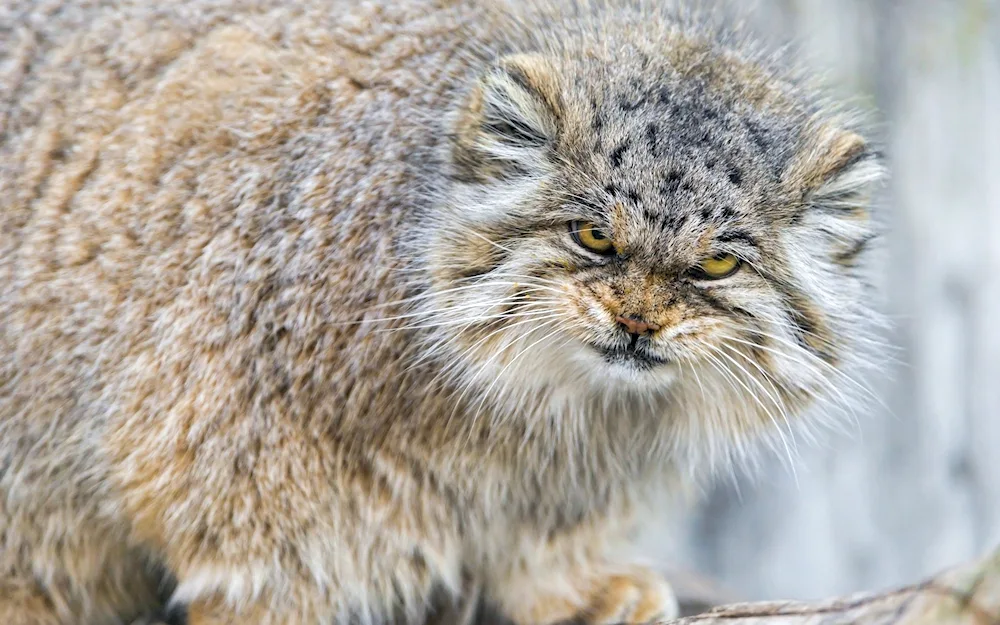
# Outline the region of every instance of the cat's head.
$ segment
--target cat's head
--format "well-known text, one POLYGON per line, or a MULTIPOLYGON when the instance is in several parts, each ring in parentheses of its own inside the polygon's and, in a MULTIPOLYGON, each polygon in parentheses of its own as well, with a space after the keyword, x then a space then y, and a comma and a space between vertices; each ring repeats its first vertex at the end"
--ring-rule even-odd
POLYGON ((453 120, 451 186, 438 204, 426 246, 435 294, 424 304, 424 327, 430 327, 428 349, 446 352, 462 385, 492 394, 485 401, 504 403, 545 395, 581 405, 620 397, 675 402, 691 419, 683 426, 712 437, 739 438, 791 418, 813 399, 839 392, 857 351, 856 339, 867 314, 861 257, 874 235, 866 203, 883 170, 863 137, 831 116, 791 82, 730 50, 679 35, 649 51, 593 50, 579 54, 520 54, 502 57, 474 84, 453 120))

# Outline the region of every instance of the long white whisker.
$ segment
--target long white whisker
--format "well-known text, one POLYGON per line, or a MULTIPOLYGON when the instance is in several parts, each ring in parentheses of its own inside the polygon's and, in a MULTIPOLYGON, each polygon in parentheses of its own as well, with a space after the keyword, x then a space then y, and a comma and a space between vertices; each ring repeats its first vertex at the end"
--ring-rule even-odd
MULTIPOLYGON (((479 339, 474 343, 463 351, 463 356, 467 355, 483 344, 500 334, 506 332, 523 325, 561 318, 566 318, 566 314, 560 311, 541 311, 538 315, 525 318, 510 324, 506 324, 501 327, 495 329, 479 339)), ((448 341, 454 341, 453 337, 448 341)))
POLYGON ((463 224, 456 224, 463 228, 463 231, 467 232, 492 245, 499 249, 508 253, 512 253, 514 251, 493 241, 492 240, 471 228, 463 224))
MULTIPOLYGON (((474 386, 475 382, 472 378, 466 383, 465 388, 455 402, 455 406, 450 417, 453 418, 456 410, 457 410, 468 391, 474 386)), ((503 349, 498 349, 495 354, 480 366, 480 370, 485 370, 489 365, 503 354, 505 350, 503 349)), ((539 329, 552 325, 560 319, 553 319, 552 321, 546 322, 539 325, 539 329)), ((499 374, 494 381, 494 385, 500 378, 499 374)), ((506 372, 506 367, 502 370, 506 372)))
MULTIPOLYGON (((797 353, 788 353, 765 346, 733 337, 726 337, 725 341, 735 342, 768 352, 780 357, 785 358, 796 364, 801 366, 815 375, 813 382, 820 384, 822 389, 834 397, 841 407, 847 411, 856 427, 860 428, 860 423, 851 401, 841 392, 839 388, 826 377, 822 369, 815 368, 812 363, 797 357, 797 353)), ((835 375, 834 379, 850 379, 847 375, 836 369, 831 370, 835 375)), ((812 358, 817 358, 802 350, 798 350, 812 358)), ((815 393, 810 392, 815 398, 815 393)), ((757 364, 750 360, 751 364, 757 364)), ((769 373, 767 377, 773 377, 769 373)))
MULTIPOLYGON (((752 396, 774 425, 785 449, 793 476, 798 486, 798 479, 791 447, 781 427, 770 410, 766 407, 756 394, 737 376, 733 376, 738 384, 752 396)), ((753 376, 740 364, 721 349, 709 344, 704 345, 724 357, 735 366, 751 381, 755 383, 781 413, 786 424, 788 424, 788 418, 781 403, 753 376)))
POLYGON ((884 403, 882 399, 871 390, 850 376, 845 371, 840 370, 812 354, 797 344, 783 337, 757 329, 749 329, 750 332, 786 345, 800 354, 805 354, 812 358, 814 363, 822 368, 832 375, 840 379, 847 381, 864 394, 876 402, 882 407, 888 411, 889 409, 884 403))
POLYGON ((566 294, 563 289, 565 285, 557 281, 531 276, 506 272, 488 273, 489 279, 484 279, 484 276, 473 276, 456 280, 459 285, 443 289, 433 290, 409 297, 373 305, 360 310, 361 314, 378 309, 414 303, 472 289, 481 289, 493 286, 531 286, 554 289, 561 294, 566 294), (513 281, 499 281, 494 278, 511 278, 513 281), (464 283, 476 281, 472 285, 464 283))
MULTIPOLYGON (((462 304, 443 308, 416 311, 404 314, 377 318, 368 318, 356 321, 340 323, 335 325, 354 325, 362 323, 380 323, 417 318, 429 319, 435 317, 442 317, 466 310, 480 310, 484 308, 483 302, 467 302, 462 304)), ((525 299, 523 294, 535 292, 539 290, 532 288, 518 294, 512 294, 491 302, 491 306, 500 306, 508 304, 515 304, 525 299)), ((528 295, 526 299, 530 302, 539 301, 539 298, 528 295)))
POLYGON ((376 332, 388 332, 409 330, 425 328, 446 327, 467 324, 473 325, 477 323, 497 319, 519 316, 532 313, 542 305, 551 304, 558 304, 559 300, 533 298, 527 301, 511 298, 494 302, 492 306, 517 306, 509 310, 502 310, 471 315, 457 315, 463 311, 475 311, 484 309, 483 303, 467 305, 450 309, 443 309, 424 315, 408 315, 400 318, 407 319, 417 319, 414 323, 376 330, 376 332))
MULTIPOLYGON (((464 357, 468 355, 476 348, 502 332, 530 323, 534 323, 565 315, 562 311, 543 310, 538 313, 542 316, 529 316, 525 319, 498 328, 490 332, 471 346, 465 349, 462 354, 437 375, 432 382, 433 383, 444 374, 457 367, 464 357), (550 312, 552 316, 548 316, 550 312)), ((433 356, 436 351, 441 347, 455 341, 460 334, 476 323, 475 319, 459 331, 443 340, 436 343, 429 349, 424 350, 424 355, 415 363, 411 365, 408 369, 415 367, 433 356)))
MULTIPOLYGON (((720 361, 710 352, 701 352, 701 354, 712 368, 716 370, 720 375, 723 381, 727 383, 733 392, 739 392, 733 381, 737 381, 734 374, 726 368, 724 364, 720 361)), ((756 395, 750 392, 751 398, 752 396, 763 409, 763 407, 756 395)), ((746 455, 741 453, 741 458, 746 461, 746 455)), ((740 450, 743 448, 739 446, 736 449, 740 450)))
POLYGON ((516 356, 497 374, 495 379, 487 389, 483 395, 477 407, 474 419, 478 419, 478 416, 491 392, 498 382, 502 379, 505 372, 526 353, 531 349, 543 341, 549 339, 554 336, 561 330, 557 327, 541 338, 520 350, 516 356))

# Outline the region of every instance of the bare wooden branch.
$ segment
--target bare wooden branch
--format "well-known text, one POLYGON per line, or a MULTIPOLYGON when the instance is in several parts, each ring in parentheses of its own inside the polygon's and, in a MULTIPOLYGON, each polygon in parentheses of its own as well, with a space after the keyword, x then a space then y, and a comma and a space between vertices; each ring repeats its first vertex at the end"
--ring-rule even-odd
POLYGON ((778 602, 735 604, 713 609, 708 612, 671 621, 669 625, 941 625, 1000 625, 1000 548, 993 555, 981 561, 951 570, 923 583, 887 592, 862 595, 814 603, 778 602))

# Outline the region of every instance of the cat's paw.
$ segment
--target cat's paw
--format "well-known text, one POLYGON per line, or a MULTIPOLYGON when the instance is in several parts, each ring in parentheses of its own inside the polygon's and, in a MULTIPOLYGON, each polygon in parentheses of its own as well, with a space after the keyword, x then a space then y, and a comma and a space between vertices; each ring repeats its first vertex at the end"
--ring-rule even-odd
POLYGON ((672 589, 662 575, 648 568, 638 567, 625 573, 610 576, 595 586, 590 603, 574 620, 589 625, 642 625, 677 618, 679 611, 678 602, 672 589))
POLYGON ((569 584, 576 587, 576 593, 555 592, 541 596, 536 596, 529 602, 517 601, 510 617, 519 625, 552 625, 568 623, 575 625, 645 625, 674 618, 679 614, 678 602, 672 589, 662 575, 646 567, 634 567, 626 569, 618 569, 611 573, 590 577, 582 584, 569 584))

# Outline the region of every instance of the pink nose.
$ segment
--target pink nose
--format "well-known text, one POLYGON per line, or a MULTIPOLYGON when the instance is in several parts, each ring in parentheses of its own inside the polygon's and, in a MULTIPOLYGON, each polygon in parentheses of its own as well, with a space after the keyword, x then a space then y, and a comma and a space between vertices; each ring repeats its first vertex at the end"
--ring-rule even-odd
POLYGON ((660 329, 659 325, 654 323, 650 323, 634 317, 618 316, 616 320, 628 333, 636 335, 645 335, 660 329))

